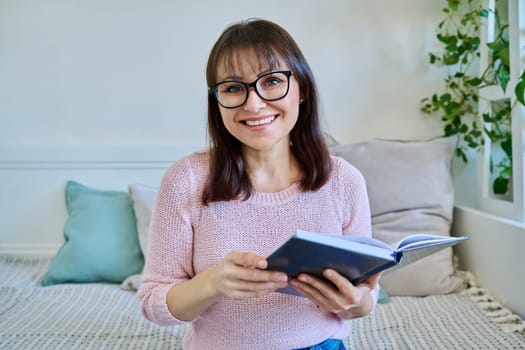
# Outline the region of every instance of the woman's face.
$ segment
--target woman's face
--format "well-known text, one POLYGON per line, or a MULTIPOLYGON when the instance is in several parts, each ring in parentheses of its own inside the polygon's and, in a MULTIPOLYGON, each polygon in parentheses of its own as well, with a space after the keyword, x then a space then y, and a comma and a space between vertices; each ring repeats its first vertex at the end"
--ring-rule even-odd
MULTIPOLYGON (((246 147, 259 151, 268 151, 282 147, 289 148, 289 134, 298 119, 300 96, 299 85, 292 73, 289 82, 289 90, 285 97, 276 101, 269 101, 262 99, 255 91, 253 87, 249 89, 246 102, 237 108, 225 108, 219 104, 219 108, 223 122, 227 130, 246 147)), ((244 59, 242 63, 235 66, 235 74, 224 64, 217 69, 218 82, 233 80, 241 81, 245 83, 251 83, 266 73, 270 72, 269 66, 261 66, 255 53, 247 51, 238 56, 244 59)), ((291 69, 284 65, 281 61, 273 71, 287 71, 291 69)), ((273 83, 270 80, 267 84, 273 83)))

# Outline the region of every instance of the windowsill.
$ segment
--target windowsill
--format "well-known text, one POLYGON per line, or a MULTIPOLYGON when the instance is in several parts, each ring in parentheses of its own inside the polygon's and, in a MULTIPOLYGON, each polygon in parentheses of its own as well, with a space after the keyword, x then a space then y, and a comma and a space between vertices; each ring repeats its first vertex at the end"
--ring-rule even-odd
POLYGON ((497 222, 504 225, 508 225, 513 227, 519 229, 525 230, 525 223, 510 219, 493 214, 487 212, 480 209, 474 208, 468 206, 462 205, 453 205, 456 209, 478 216, 490 221, 497 222))
POLYGON ((523 267, 525 263, 525 256, 522 251, 525 246, 525 225, 519 222, 488 213, 477 209, 465 206, 455 206, 452 232, 456 235, 466 235, 470 237, 468 241, 457 246, 455 250, 458 257, 458 263, 460 268, 474 273, 480 285, 489 290, 502 304, 507 306, 522 317, 525 317, 525 303, 522 295, 525 288, 525 279, 516 277, 523 275, 523 267))

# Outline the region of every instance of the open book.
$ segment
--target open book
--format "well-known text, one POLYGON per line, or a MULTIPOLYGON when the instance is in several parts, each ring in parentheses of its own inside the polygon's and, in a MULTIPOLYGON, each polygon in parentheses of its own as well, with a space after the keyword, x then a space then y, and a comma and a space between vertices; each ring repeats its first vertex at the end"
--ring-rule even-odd
MULTIPOLYGON (((398 242, 392 247, 383 242, 373 238, 364 237, 329 235, 298 230, 268 257, 268 269, 287 273, 289 277, 296 277, 301 273, 307 273, 322 278, 322 271, 327 268, 332 268, 344 276, 355 285, 376 273, 391 268, 404 266, 467 239, 466 236, 457 237, 423 234, 410 235, 398 242)), ((300 295, 292 286, 277 291, 290 294, 300 295)))

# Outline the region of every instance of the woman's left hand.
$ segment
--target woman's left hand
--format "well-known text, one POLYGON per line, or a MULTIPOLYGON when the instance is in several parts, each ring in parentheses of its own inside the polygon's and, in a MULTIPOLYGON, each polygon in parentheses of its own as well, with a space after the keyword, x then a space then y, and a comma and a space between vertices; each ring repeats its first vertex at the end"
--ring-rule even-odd
POLYGON ((306 274, 302 274, 291 280, 292 286, 310 300, 325 310, 339 315, 343 318, 351 318, 363 316, 369 313, 373 307, 373 301, 370 292, 377 287, 381 273, 377 273, 355 286, 347 279, 332 269, 327 269, 323 271, 323 276, 334 284, 331 284, 311 275, 306 274))

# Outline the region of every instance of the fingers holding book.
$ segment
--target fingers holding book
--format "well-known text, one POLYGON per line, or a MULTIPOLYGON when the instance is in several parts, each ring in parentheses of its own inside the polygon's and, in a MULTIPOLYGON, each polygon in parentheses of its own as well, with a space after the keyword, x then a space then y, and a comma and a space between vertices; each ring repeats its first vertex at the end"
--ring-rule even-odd
POLYGON ((227 296, 234 299, 240 299, 259 296, 273 292, 277 289, 286 287, 288 283, 288 279, 286 274, 282 272, 263 270, 267 267, 267 262, 265 258, 250 253, 236 252, 230 252, 221 262, 212 268, 212 284, 219 295, 227 296))
POLYGON ((324 310, 337 314, 343 318, 350 318, 359 317, 368 314, 373 307, 374 301, 370 294, 372 290, 378 287, 380 273, 374 275, 355 286, 346 278, 332 269, 326 269, 322 272, 326 280, 321 279, 308 274, 300 274, 298 277, 291 280, 292 286, 310 300, 324 310))

